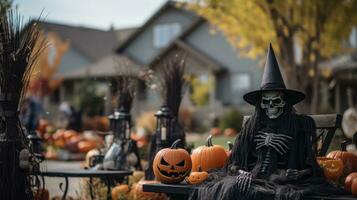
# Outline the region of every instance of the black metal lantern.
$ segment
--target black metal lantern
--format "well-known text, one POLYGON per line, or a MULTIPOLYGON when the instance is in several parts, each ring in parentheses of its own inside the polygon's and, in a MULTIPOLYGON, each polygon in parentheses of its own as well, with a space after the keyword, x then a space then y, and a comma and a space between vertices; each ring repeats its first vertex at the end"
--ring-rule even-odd
POLYGON ((129 140, 131 136, 130 134, 131 124, 131 115, 122 107, 119 109, 115 109, 114 113, 112 114, 108 117, 110 121, 110 127, 112 131, 114 136, 114 140, 129 140))
POLYGON ((36 131, 29 131, 27 137, 31 142, 31 150, 38 159, 43 160, 44 158, 44 156, 42 154, 42 139, 37 135, 36 131))
POLYGON ((160 146, 164 147, 167 142, 169 139, 169 133, 171 129, 172 113, 168 107, 166 106, 162 106, 158 112, 155 115, 157 119, 157 125, 156 123, 157 131, 157 141, 159 145, 160 146))

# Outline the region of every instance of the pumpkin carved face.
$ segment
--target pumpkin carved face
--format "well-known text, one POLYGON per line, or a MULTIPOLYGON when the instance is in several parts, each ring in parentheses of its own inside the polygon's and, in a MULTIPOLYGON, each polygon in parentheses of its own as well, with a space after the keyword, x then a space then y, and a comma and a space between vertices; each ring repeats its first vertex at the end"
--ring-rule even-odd
POLYGON ((338 159, 342 160, 343 163, 347 173, 357 172, 357 156, 350 152, 341 151, 337 150, 338 151, 333 151, 328 154, 327 157, 330 158, 338 159))
POLYGON ((343 173, 343 164, 342 160, 330 158, 322 157, 318 157, 317 160, 321 168, 323 169, 326 179, 332 181, 337 182, 343 173))
POLYGON ((177 149, 176 145, 181 140, 177 140, 172 144, 171 148, 166 148, 159 151, 155 156, 153 164, 153 171, 156 178, 160 181, 164 183, 178 183, 182 181, 191 171, 192 165, 191 159, 189 154, 186 150, 182 149, 177 149))

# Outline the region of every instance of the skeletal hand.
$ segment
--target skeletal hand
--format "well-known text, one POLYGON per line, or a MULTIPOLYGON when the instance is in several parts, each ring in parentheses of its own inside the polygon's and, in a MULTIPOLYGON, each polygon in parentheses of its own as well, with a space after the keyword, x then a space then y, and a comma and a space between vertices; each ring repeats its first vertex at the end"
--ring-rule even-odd
POLYGON ((242 171, 244 170, 239 170, 240 174, 238 175, 236 179, 236 183, 241 194, 244 194, 250 189, 252 180, 252 174, 250 172, 242 171))
POLYGON ((296 169, 287 169, 285 174, 286 176, 287 181, 298 180, 300 176, 300 174, 298 170, 296 169))
POLYGON ((292 140, 292 137, 287 135, 278 134, 259 131, 260 134, 257 134, 254 139, 257 145, 256 148, 259 149, 263 147, 270 147, 274 149, 280 154, 282 155, 286 153, 289 148, 288 144, 289 140, 292 140))
POLYGON ((311 170, 309 169, 305 169, 300 171, 296 169, 287 169, 285 174, 286 176, 287 181, 297 180, 304 176, 304 175, 308 175, 311 174, 311 170))
POLYGON ((231 165, 229 169, 229 172, 233 174, 237 173, 239 169, 239 166, 235 165, 231 165))

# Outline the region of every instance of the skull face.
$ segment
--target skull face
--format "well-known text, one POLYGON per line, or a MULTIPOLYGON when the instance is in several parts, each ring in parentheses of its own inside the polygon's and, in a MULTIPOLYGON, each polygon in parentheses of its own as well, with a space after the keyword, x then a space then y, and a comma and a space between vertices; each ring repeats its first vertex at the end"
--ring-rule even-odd
POLYGON ((266 115, 271 119, 275 119, 279 117, 283 112, 283 109, 286 103, 282 97, 283 95, 283 93, 278 91, 268 91, 262 93, 261 106, 261 108, 265 110, 266 115))

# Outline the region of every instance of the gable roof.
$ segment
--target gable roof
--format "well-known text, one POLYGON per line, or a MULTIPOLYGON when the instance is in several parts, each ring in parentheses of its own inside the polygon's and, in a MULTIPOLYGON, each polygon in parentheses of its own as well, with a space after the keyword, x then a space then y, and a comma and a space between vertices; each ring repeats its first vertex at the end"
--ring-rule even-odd
MULTIPOLYGON (((149 66, 153 65, 158 61, 157 58, 161 58, 167 54, 171 50, 176 47, 182 49, 197 59, 208 64, 206 65, 213 71, 217 72, 224 71, 224 67, 222 65, 203 53, 192 47, 183 40, 186 36, 193 32, 197 27, 207 21, 201 17, 197 19, 192 21, 192 24, 189 26, 174 40, 166 48, 162 49, 156 57, 156 60, 155 58, 149 62, 149 66)), ((176 2, 174 1, 168 1, 152 16, 144 23, 144 25, 139 28, 123 43, 117 48, 116 52, 120 54, 123 53, 124 49, 133 41, 149 26, 158 18, 162 15, 161 14, 169 8, 172 7, 177 9, 176 2)), ((182 8, 178 8, 187 11, 187 12, 197 16, 198 15, 190 11, 182 8)), ((139 64, 142 64, 135 59, 131 58, 131 59, 139 64)), ((125 55, 129 57, 131 55, 125 55)))
MULTIPOLYGON (((177 10, 177 6, 176 6, 178 2, 171 0, 169 0, 157 11, 139 28, 125 41, 121 44, 119 46, 116 50, 117 53, 122 53, 123 50, 134 40, 149 26, 169 8, 176 8, 177 10)), ((187 10, 186 9, 187 13, 192 13, 193 15, 193 12, 187 10)))
POLYGON ((119 37, 117 31, 111 30, 107 31, 90 28, 85 27, 60 24, 57 23, 40 21, 38 23, 40 28, 41 28, 46 32, 53 32, 57 33, 60 37, 64 39, 68 39, 72 47, 76 48, 78 51, 91 60, 94 61, 100 58, 113 52, 119 43, 119 37))
MULTIPOLYGON (((202 18, 200 18, 197 20, 181 34, 174 40, 172 41, 170 45, 162 50, 157 57, 158 58, 162 58, 166 55, 173 49, 177 47, 183 50, 195 58, 207 64, 206 66, 211 70, 215 72, 220 72, 225 70, 225 69, 222 64, 213 59, 209 56, 201 52, 185 42, 184 39, 186 37, 191 33, 198 27, 205 22, 207 21, 202 18)), ((155 64, 159 60, 155 59, 148 65, 151 66, 155 64)))

